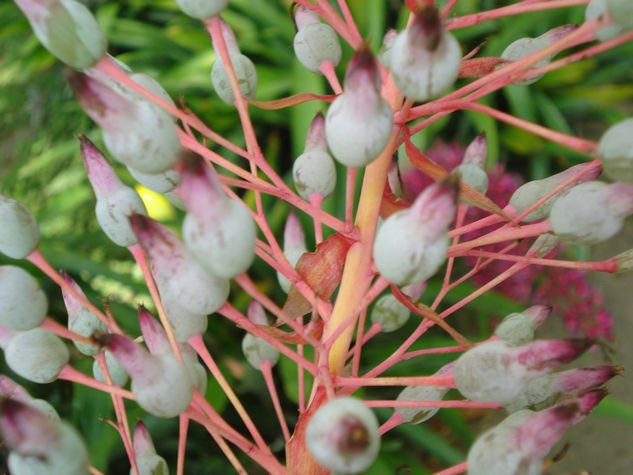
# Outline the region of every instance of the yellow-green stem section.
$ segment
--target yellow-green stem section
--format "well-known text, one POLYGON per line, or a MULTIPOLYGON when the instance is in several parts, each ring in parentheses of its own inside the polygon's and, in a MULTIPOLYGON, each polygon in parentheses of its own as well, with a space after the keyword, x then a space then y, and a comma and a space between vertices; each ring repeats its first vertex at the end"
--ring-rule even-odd
MULTIPOLYGON (((370 164, 366 169, 355 223, 359 230, 360 240, 351 247, 347 255, 340 287, 334 308, 325 330, 324 342, 332 335, 359 306, 370 285, 369 274, 372 258, 374 235, 388 170, 396 145, 398 131, 395 127, 389 142, 379 157, 370 164)), ((355 322, 347 327, 334 342, 329 353, 329 369, 332 374, 340 375, 343 369, 355 326, 355 322)))

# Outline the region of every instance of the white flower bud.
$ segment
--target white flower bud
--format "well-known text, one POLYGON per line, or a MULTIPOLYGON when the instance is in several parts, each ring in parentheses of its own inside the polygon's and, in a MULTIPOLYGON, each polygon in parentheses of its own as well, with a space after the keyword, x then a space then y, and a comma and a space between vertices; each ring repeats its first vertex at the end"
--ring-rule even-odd
POLYGON ((393 294, 386 294, 379 298, 375 303, 372 309, 370 317, 371 321, 375 323, 379 323, 382 327, 382 331, 387 333, 395 331, 401 328, 408 320, 410 316, 410 312, 408 308, 399 301, 397 299, 393 294))
MULTIPOLYGON (((284 229, 284 234, 283 249, 284 255, 292 267, 295 267, 299 259, 307 250, 305 240, 305 235, 298 217, 294 212, 290 212, 286 221, 284 229)), ((282 273, 277 272, 278 281, 282 289, 285 293, 289 292, 292 285, 288 279, 282 273)))
POLYGON ((15 266, 0 266, 0 325, 15 330, 28 330, 39 326, 45 318, 48 308, 48 301, 37 280, 24 270, 15 266))
MULTIPOLYGON (((591 0, 587 6, 585 12, 585 21, 589 21, 594 20, 607 13, 607 0, 591 0)), ((624 28, 616 23, 609 25, 601 28, 595 32, 596 38, 600 41, 604 42, 614 38, 625 32, 624 28)))
POLYGON ((461 52, 459 44, 455 37, 444 29, 437 9, 425 7, 419 9, 410 27, 399 34, 389 52, 389 63, 395 83, 404 95, 416 101, 428 101, 444 93, 456 81, 461 65, 461 52))
POLYGON ((279 357, 279 351, 267 342, 260 338, 249 333, 245 335, 242 341, 242 350, 247 360, 255 369, 259 370, 260 366, 263 361, 270 361, 273 366, 275 365, 279 357))
POLYGON ((12 371, 30 381, 38 383, 48 383, 54 381, 60 372, 69 360, 69 352, 62 340, 55 335, 41 328, 35 328, 24 332, 17 332, 10 340, 5 349, 5 355, 6 363, 12 371))
POLYGON ((40 237, 39 229, 34 217, 27 207, 20 202, 0 194, 0 252, 14 259, 21 259, 26 257, 37 247, 40 237))
MULTIPOLYGON (((422 386, 410 386, 402 390, 396 399, 399 401, 441 401, 450 388, 446 387, 422 386)), ((439 408, 427 407, 396 407, 395 410, 401 416, 404 423, 417 424, 427 421, 439 411, 439 408)), ((435 375, 439 376, 451 374, 455 363, 449 363, 436 372, 435 375)))
POLYGON ((488 175, 481 167, 472 163, 463 163, 454 169, 460 174, 460 181, 468 185, 480 193, 484 195, 486 194, 488 187, 488 175))
MULTIPOLYGON (((139 422, 134 430, 133 443, 136 463, 138 468, 139 475, 168 475, 168 468, 164 459, 157 454, 149 432, 143 423, 139 422)), ((130 468, 130 475, 134 475, 134 471, 130 468)))
POLYGON ((551 312, 551 308, 543 305, 536 305, 520 313, 514 313, 507 315, 497 327, 494 333, 496 336, 513 346, 520 346, 533 340, 535 328, 543 323, 543 322, 551 312))
MULTIPOLYGON (((119 363, 110 351, 106 351, 104 354, 107 367, 113 385, 122 387, 126 384, 129 378, 129 375, 125 369, 119 363)), ((103 383, 107 382, 103 371, 99 363, 95 359, 92 366, 93 377, 97 380, 103 383)))
POLYGON ((358 399, 346 397, 341 397, 329 401, 318 409, 309 421, 305 437, 310 453, 318 463, 329 470, 342 474, 354 474, 363 472, 371 466, 377 456, 380 446, 380 437, 378 431, 378 422, 373 412, 358 399))
POLYGON ((599 152, 602 168, 605 174, 612 179, 622 182, 633 183, 633 118, 629 118, 618 123, 610 127, 603 135, 599 143, 599 152))
POLYGON ((628 0, 607 0, 608 11, 615 22, 628 30, 633 29, 633 4, 628 0))
POLYGON ((322 63, 330 61, 336 66, 339 62, 341 58, 341 49, 337 34, 331 26, 320 22, 317 14, 306 7, 300 5, 296 7, 295 18, 298 30, 294 38, 293 45, 295 54, 300 63, 309 70, 317 74, 322 63))
POLYGON ((175 0, 184 13, 190 16, 201 20, 213 17, 218 14, 227 7, 229 0, 175 0))
POLYGON ((148 174, 140 172, 128 166, 128 170, 133 177, 142 185, 149 189, 158 193, 165 193, 173 190, 178 186, 180 179, 180 174, 174 170, 170 170, 157 174, 148 174))

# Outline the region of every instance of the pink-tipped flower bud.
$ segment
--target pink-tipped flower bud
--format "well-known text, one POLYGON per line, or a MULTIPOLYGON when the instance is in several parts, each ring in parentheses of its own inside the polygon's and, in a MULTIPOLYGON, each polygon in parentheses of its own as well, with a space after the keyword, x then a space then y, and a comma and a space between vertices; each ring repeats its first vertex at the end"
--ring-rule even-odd
MULTIPOLYGON (((564 25, 552 29, 537 38, 521 38, 508 45, 501 55, 501 58, 508 61, 517 61, 546 47, 562 38, 573 31, 578 26, 574 25, 564 25)), ((518 86, 526 86, 534 83, 545 75, 541 74, 539 75, 534 75, 525 79, 513 82, 512 84, 518 86)), ((548 56, 532 66, 534 68, 540 67, 549 64, 553 56, 548 56)))
POLYGON ((129 215, 138 214, 148 215, 142 200, 136 191, 124 185, 120 180, 106 158, 96 146, 86 136, 81 136, 81 151, 87 174, 97 199, 95 213, 100 226, 105 233, 115 244, 125 247, 135 244, 137 240, 129 224, 129 215))
POLYGON ((534 339, 534 332, 536 327, 542 324, 551 312, 551 307, 540 305, 536 305, 520 313, 513 313, 506 316, 496 328, 494 334, 511 345, 516 346, 526 344, 534 339))
POLYGON ((106 52, 107 42, 104 34, 93 15, 81 2, 73 0, 15 0, 16 4, 24 13, 32 27, 33 31, 44 47, 60 60, 72 67, 79 70, 91 67, 99 61, 106 52))
POLYGON ((186 368, 171 354, 152 355, 140 345, 129 338, 118 334, 108 334, 103 337, 103 343, 130 375, 132 380, 131 388, 139 405, 150 414, 164 418, 175 417, 187 409, 193 396, 193 386, 186 368))
MULTIPOLYGON (((258 81, 255 67, 251 60, 240 52, 235 36, 229 26, 222 20, 221 25, 222 36, 226 45, 233 68, 239 84, 241 94, 249 99, 255 96, 258 81)), ((219 54, 217 46, 214 41, 214 48, 216 52, 216 59, 211 72, 211 81, 216 92, 221 99, 229 105, 234 105, 235 98, 225 66, 219 54)))
POLYGON ((198 19, 203 20, 217 15, 227 7, 229 0, 176 0, 176 2, 183 12, 189 16, 198 19))
POLYGON ((293 167, 293 178, 297 191, 301 197, 309 201, 311 196, 316 194, 324 198, 330 195, 336 186, 336 170, 334 161, 327 151, 327 143, 325 135, 325 120, 320 112, 313 120, 308 131, 304 152, 295 161, 293 167))
POLYGON ((141 215, 135 215, 130 218, 132 228, 149 259, 151 271, 159 291, 167 315, 179 341, 186 341, 190 336, 203 332, 206 328, 206 320, 199 317, 215 312, 225 303, 229 293, 229 281, 206 271, 180 240, 165 227, 153 220, 141 215))
MULTIPOLYGON (((408 386, 401 392, 395 400, 402 401, 441 401, 450 388, 446 387, 432 386, 408 386)), ((427 421, 439 411, 439 408, 427 407, 396 407, 395 411, 401 416, 404 423, 417 424, 427 421)), ((452 362, 439 369, 435 374, 437 376, 443 376, 452 374, 453 368, 455 363, 452 362)))
POLYGON ((462 164, 473 164, 483 168, 485 167, 488 150, 486 135, 485 133, 481 133, 469 144, 464 153, 462 164))
POLYGON ((581 421, 606 394, 604 390, 599 389, 587 392, 575 398, 566 400, 548 409, 535 413, 526 409, 512 414, 497 426, 483 433, 470 448, 467 461, 469 475, 502 475, 513 474, 538 475, 542 473, 543 459, 564 434, 569 427, 581 421))
POLYGON ((427 101, 440 95, 450 88, 457 78, 461 64, 461 51, 458 41, 443 27, 438 10, 433 7, 423 7, 418 10, 411 25, 398 35, 389 53, 389 60, 393 79, 403 95, 417 101, 427 101))
POLYGON ((35 218, 26 206, 20 202, 0 194, 0 251, 9 257, 16 259, 22 259, 29 255, 38 245, 40 237, 39 229, 35 218))
POLYGON ((336 98, 327 111, 325 128, 328 145, 334 157, 342 164, 349 167, 362 167, 375 160, 388 143, 393 128, 393 114, 388 104, 380 94, 380 81, 377 61, 369 49, 363 48, 354 55, 349 64, 344 81, 344 92, 336 98))
MULTIPOLYGON (((591 0, 587 6, 585 12, 585 21, 590 21, 595 20, 608 13, 607 4, 607 0, 591 0)), ((601 28, 595 32, 596 38, 602 42, 612 39, 624 33, 626 30, 623 26, 616 23, 612 24, 601 28)))
POLYGON ((593 366, 595 367, 576 368, 565 371, 548 374, 534 379, 529 382, 524 392, 518 398, 503 406, 511 412, 526 408, 537 410, 550 406, 563 396, 581 393, 595 387, 601 386, 620 372, 621 368, 609 366, 593 366))
POLYGON ((228 198, 223 191, 214 171, 201 160, 195 160, 186 164, 182 173, 181 189, 188 211, 182 226, 183 239, 191 251, 209 271, 220 277, 228 279, 244 272, 250 267, 255 255, 256 226, 246 206, 241 202, 228 198))
POLYGON ((633 117, 620 122, 610 127, 603 135, 599 143, 599 153, 603 170, 609 178, 622 182, 633 183, 633 117))
MULTIPOLYGON (((375 303, 372 309, 370 316, 371 321, 380 324, 383 332, 392 332, 401 328, 408 320, 410 316, 410 310, 403 304, 392 294, 386 294, 379 298, 375 303)), ((426 288, 426 282, 422 281, 402 288, 402 292, 409 296, 413 301, 417 301, 422 295, 426 288)))
MULTIPOLYGON (((167 335, 164 329, 159 323, 142 305, 139 309, 139 321, 141 330, 146 344, 149 349, 151 354, 156 355, 172 352, 167 335)), ((199 363, 197 355, 193 348, 188 342, 179 343, 179 347, 184 364, 195 387, 197 387, 201 394, 205 394, 207 383, 207 373, 203 366, 199 363)))
POLYGON ((8 377, 4 375, 0 375, 0 397, 5 398, 9 398, 31 406, 43 413, 52 421, 55 423, 59 422, 60 418, 57 412, 52 405, 45 400, 32 398, 28 392, 21 386, 16 383, 8 377))
POLYGON ((431 185, 422 192, 409 209, 397 212, 391 215, 378 230, 374 245, 374 261, 381 274, 387 279, 397 285, 407 285, 423 281, 435 274, 446 258, 449 243, 447 228, 454 218, 457 187, 453 180, 431 185))
POLYGON ((392 48, 395 43, 395 41, 398 36, 398 32, 394 29, 389 29, 385 34, 383 38, 383 43, 378 55, 378 58, 383 65, 387 68, 391 67, 390 57, 392 48))
POLYGON ((295 11, 295 20, 297 28, 297 32, 294 38, 293 45, 294 51, 297 58, 302 65, 312 72, 318 73, 322 64, 327 61, 331 61, 335 67, 340 62, 341 56, 341 49, 338 37, 334 29, 329 25, 320 22, 317 14, 305 6, 299 5, 295 11))
POLYGON ((490 341, 477 346, 464 353, 457 361, 453 372, 457 388, 466 397, 473 400, 488 401, 496 401, 506 405, 524 392, 529 380, 552 371, 569 362, 586 350, 591 344, 586 340, 572 340, 538 340, 522 346, 514 347, 502 340, 490 341))
POLYGON ((143 173, 156 174, 166 171, 178 160, 181 148, 178 132, 172 116, 167 112, 144 97, 119 83, 95 73, 91 77, 77 73, 69 76, 69 82, 87 115, 100 126, 103 132, 103 140, 108 150, 116 160, 143 173))
POLYGON ((69 361, 69 352, 62 340, 55 335, 41 328, 35 328, 22 332, 15 332, 7 338, 3 337, 2 345, 4 349, 6 362, 10 369, 27 380, 38 383, 48 383, 57 379, 58 374, 69 361))
MULTIPOLYGON (((581 164, 572 167, 562 172, 540 180, 536 180, 528 182, 519 187, 513 194, 510 199, 509 204, 514 207, 517 214, 523 213, 526 210, 533 204, 563 182, 583 169, 587 165, 581 164)), ((594 169, 568 185, 557 194, 546 201, 524 218, 523 221, 529 222, 542 219, 548 216, 556 200, 576 185, 593 180, 600 174, 600 169, 594 169)))
POLYGON ((37 280, 22 268, 10 265, 0 266, 0 325, 15 330, 28 330, 39 326, 45 318, 48 308, 48 301, 46 295, 41 288, 37 280))
POLYGON ((626 218, 633 212, 633 185, 619 183, 609 184, 598 182, 589 182, 574 187, 565 195, 556 200, 550 212, 550 220, 553 232, 563 241, 579 244, 591 245, 604 241, 618 233, 622 227, 626 218))
POLYGON ((487 142, 484 132, 473 140, 469 145, 466 150, 461 164, 455 170, 460 174, 460 180, 482 194, 486 194, 488 187, 488 176, 484 169, 487 153, 487 142))
POLYGON ((247 316, 249 320, 253 323, 257 325, 264 326, 268 326, 269 323, 264 307, 258 302, 254 300, 250 302, 247 312, 247 316))
POLYGON ((378 430, 378 422, 373 412, 360 400, 348 397, 339 397, 328 402, 319 408, 310 419, 306 432, 306 442, 311 455, 320 464, 327 469, 342 474, 354 474, 363 472, 372 465, 378 453, 380 446, 380 436, 378 430))
POLYGON ((540 258, 544 257, 548 254, 560 243, 560 239, 553 234, 547 233, 539 236, 537 238, 529 249, 528 253, 540 258))
MULTIPOLYGON (((284 229, 283 254, 294 269, 299 259, 307 250, 304 231, 301 226, 300 220, 295 212, 291 211, 288 215, 284 229)), ((284 292, 288 293, 292 285, 290 281, 281 273, 277 271, 277 276, 280 286, 284 292)))
POLYGON ((180 179, 180 173, 174 170, 170 170, 157 174, 148 174, 137 171, 128 166, 128 170, 133 177, 143 186, 157 193, 166 193, 172 191, 178 186, 180 179))
POLYGON ((633 4, 628 0, 606 0, 610 15, 615 22, 623 27, 628 31, 633 29, 633 4))
POLYGON ((54 474, 61 473, 71 475, 83 475, 89 472, 89 461, 86 447, 74 428, 67 424, 58 420, 50 419, 48 415, 28 404, 11 399, 6 399, 0 403, 0 431, 5 442, 12 451, 8 458, 8 465, 11 473, 16 475, 25 474, 54 474))
MULTIPOLYGON (((64 302, 68 315, 68 329, 73 332, 86 337, 90 337, 95 331, 102 332, 107 332, 107 327, 96 315, 86 308, 67 289, 62 288, 62 294, 64 302)), ((85 355, 94 355, 102 351, 99 347, 81 342, 73 341, 79 351, 85 355)), ((64 272, 63 275, 67 284, 68 284, 78 293, 85 298, 85 294, 78 285, 69 275, 64 272)))
MULTIPOLYGON (((129 378, 129 375, 123 366, 122 367, 110 351, 105 351, 105 360, 108 372, 110 376, 113 385, 122 387, 126 384, 129 378)), ((107 383, 105 375, 98 361, 95 359, 92 366, 93 376, 95 379, 103 383, 107 383)))
MULTIPOLYGON (((162 457, 157 454, 150 434, 143 422, 139 421, 135 428, 133 438, 133 446, 139 475, 169 475, 168 467, 166 462, 162 457)), ((133 469, 130 469, 130 475, 134 475, 133 469)))

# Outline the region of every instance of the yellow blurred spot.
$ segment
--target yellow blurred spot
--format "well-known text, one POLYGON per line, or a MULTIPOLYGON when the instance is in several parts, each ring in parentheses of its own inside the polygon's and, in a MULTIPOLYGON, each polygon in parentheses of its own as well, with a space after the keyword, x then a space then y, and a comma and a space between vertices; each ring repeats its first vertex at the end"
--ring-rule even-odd
POLYGON ((171 219, 175 217, 175 211, 169 200, 164 195, 155 192, 139 184, 136 184, 135 189, 140 196, 147 209, 149 217, 159 221, 171 219))

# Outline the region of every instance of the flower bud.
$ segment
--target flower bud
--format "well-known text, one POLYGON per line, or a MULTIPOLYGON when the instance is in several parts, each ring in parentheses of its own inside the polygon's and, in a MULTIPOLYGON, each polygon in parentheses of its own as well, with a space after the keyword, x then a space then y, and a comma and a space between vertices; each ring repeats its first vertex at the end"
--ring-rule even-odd
POLYGON ((544 257, 548 254, 560 243, 560 239, 553 234, 547 233, 539 236, 537 238, 529 249, 528 253, 540 258, 544 257))
POLYGON ((390 57, 392 48, 395 43, 395 41, 398 36, 398 32, 394 29, 389 29, 384 35, 381 49, 378 54, 378 58, 381 63, 387 68, 391 67, 390 57))
POLYGON ((488 175, 480 166, 470 163, 462 163, 454 169, 459 173, 460 181, 471 187, 480 193, 484 195, 486 194, 488 187, 488 175))
POLYGON ((532 307, 521 313, 514 313, 507 315, 497 327, 494 333, 496 336, 513 346, 517 346, 525 344, 533 340, 535 328, 541 325, 551 312, 551 308, 543 305, 538 305, 532 307))
POLYGON ((454 218, 457 187, 453 181, 432 184, 422 192, 409 209, 397 212, 391 215, 378 230, 374 245, 374 261, 381 274, 387 279, 397 285, 405 285, 421 282, 434 275, 445 260, 449 243, 447 228, 454 218))
POLYGON ((180 174, 174 170, 170 170, 157 174, 146 174, 133 169, 128 166, 128 170, 133 177, 143 186, 157 193, 166 193, 173 190, 178 186, 180 179, 180 174))
POLYGON ((0 194, 0 252, 14 259, 22 259, 29 255, 38 245, 40 237, 40 232, 34 217, 25 205, 18 201, 0 194))
MULTIPOLYGON (((379 298, 374 305, 371 314, 370 318, 372 322, 380 324, 383 332, 392 332, 398 330, 408 321, 410 314, 409 309, 403 304, 392 294, 386 294, 379 298)), ((405 287, 401 290, 414 301, 418 300, 424 292, 426 288, 426 282, 422 282, 405 287)))
MULTIPOLYGON (((517 61, 533 53, 546 47, 564 37, 576 28, 576 25, 564 25, 552 29, 537 38, 530 38, 528 37, 519 39, 510 44, 501 54, 501 58, 510 61, 517 61)), ((534 83, 543 77, 544 73, 539 75, 534 75, 525 79, 513 82, 512 84, 518 86, 526 86, 534 83)), ((537 68, 549 64, 553 56, 548 56, 532 66, 532 68, 537 68)))
POLYGON ((36 328, 23 332, 16 332, 5 336, 3 344, 6 362, 10 369, 27 380, 38 383, 48 383, 57 379, 58 374, 69 361, 69 352, 62 340, 55 335, 41 328, 36 328))
MULTIPOLYGON (((426 386, 410 386, 401 391, 396 400, 401 401, 441 401, 450 388, 446 387, 426 386)), ((417 424, 427 421, 439 411, 439 408, 427 407, 396 407, 395 410, 401 416, 404 423, 417 424)), ((436 376, 451 375, 454 365, 454 361, 443 367, 435 373, 436 376)))
POLYGON ((484 343, 465 352, 457 361, 453 372, 457 388, 466 398, 483 401, 497 401, 503 404, 510 402, 520 395, 525 389, 529 380, 551 371, 569 362, 586 350, 590 344, 587 340, 538 340, 516 348, 503 341, 497 340, 484 343))
POLYGON ((577 368, 544 375, 529 381, 525 391, 516 399, 505 405, 506 410, 513 412, 520 409, 527 408, 539 410, 552 404, 562 395, 577 394, 602 385, 620 372, 620 368, 609 366, 593 366, 595 367, 577 368))
POLYGON ((599 152, 602 168, 604 172, 609 178, 622 182, 633 183, 633 118, 631 118, 617 123, 609 128, 603 135, 599 143, 599 152))
POLYGON ((184 13, 194 18, 202 20, 213 17, 218 14, 227 7, 229 0, 176 0, 178 5, 184 13))
MULTIPOLYGON (((134 453, 139 475, 168 475, 168 466, 164 459, 157 454, 149 432, 144 424, 139 421, 134 431, 133 440, 134 453)), ((130 475, 134 475, 134 471, 130 468, 130 475)))
POLYGON ((576 186, 555 202, 550 213, 550 220, 553 231, 561 240, 572 243, 589 245, 598 243, 610 238, 620 231, 624 223, 625 218, 633 212, 633 185, 629 185, 620 183, 608 184, 600 182, 590 182, 576 186))
POLYGON ((35 34, 42 44, 56 57, 73 68, 81 70, 92 66, 98 62, 106 52, 107 42, 103 32, 91 12, 79 1, 71 0, 15 0, 17 5, 23 12, 27 18, 35 34))
POLYGON ((480 168, 484 168, 486 162, 488 147, 485 133, 481 133, 469 144, 464 153, 462 164, 473 164, 479 166, 480 168))
POLYGON ((223 191, 214 171, 201 160, 197 160, 188 163, 182 173, 182 195, 186 203, 188 212, 183 222, 183 239, 192 252, 207 269, 216 275, 227 279, 244 272, 249 268, 254 258, 255 251, 256 229, 255 223, 244 204, 227 197, 223 191))
POLYGON ((325 135, 325 122, 322 114, 320 112, 312 122, 309 129, 304 151, 295 161, 293 167, 293 178, 298 194, 308 201, 312 195, 317 194, 324 198, 330 195, 336 186, 336 170, 334 162, 332 158, 327 151, 327 143, 325 135))
MULTIPOLYGON (((240 52, 234 34, 228 25, 223 21, 221 21, 221 29, 223 38, 226 45, 233 68, 239 84, 241 94, 250 99, 255 96, 258 81, 255 67, 251 60, 240 52)), ((234 105, 235 98, 226 69, 219 54, 217 45, 213 44, 216 52, 216 59, 211 72, 211 80, 214 88, 220 99, 229 105, 234 105)))
POLYGON ((393 123, 393 115, 388 103, 380 96, 380 82, 377 61, 368 49, 361 49, 351 60, 344 80, 344 92, 334 100, 327 111, 325 128, 328 145, 333 155, 341 164, 351 167, 361 167, 370 163, 380 154, 387 144, 391 135, 393 123))
POLYGON ((103 337, 103 343, 113 354, 118 361, 130 375, 132 379, 131 388, 139 405, 150 414, 164 418, 175 417, 187 409, 193 396, 193 385, 185 368, 172 354, 166 353, 159 355, 153 355, 129 338, 118 334, 108 334, 103 337))
MULTIPOLYGON (((190 253, 185 245, 172 233, 165 227, 153 220, 141 215, 135 215, 130 218, 131 225, 149 259, 151 270, 162 299, 168 302, 177 302, 183 309, 192 314, 202 314, 206 315, 214 312, 225 303, 229 293, 229 281, 206 271, 190 253)), ((168 315, 174 327, 178 327, 178 315, 168 315)))
POLYGON ((46 415, 49 419, 55 423, 59 422, 60 418, 57 412, 52 405, 45 400, 32 398, 26 390, 5 375, 0 375, 0 396, 3 398, 9 398, 31 406, 46 415))
POLYGON ((543 460, 547 453, 558 441, 569 427, 581 421, 606 394, 604 390, 592 390, 572 399, 565 400, 553 407, 536 413, 528 410, 520 411, 509 416, 502 423, 480 435, 470 449, 467 460, 469 475, 501 475, 514 474, 537 475, 542 472, 543 460))
MULTIPOLYGON (((607 0, 591 0, 587 6, 585 12, 585 21, 590 21, 595 20, 601 16, 605 15, 607 12, 607 0)), ((602 42, 612 39, 622 34, 627 30, 617 23, 614 23, 603 27, 596 31, 595 34, 597 39, 602 42)))
POLYGON ((28 330, 39 326, 45 318, 48 308, 48 301, 37 280, 22 268, 10 265, 0 266, 0 325, 15 330, 28 330))
MULTIPOLYGON (((110 351, 105 351, 105 362, 113 385, 122 387, 127 383, 129 376, 126 370, 119 363, 110 351)), ((107 383, 103 370, 97 360, 94 359, 92 369, 94 378, 103 383, 107 383)))
POLYGON ((377 420, 373 412, 358 399, 347 397, 339 397, 328 402, 319 408, 310 419, 306 432, 306 440, 308 449, 313 458, 326 469, 343 474, 354 474, 363 472, 371 466, 377 456, 380 446, 380 439, 377 420))
POLYGON ((166 171, 178 160, 181 149, 177 128, 171 115, 163 109, 127 87, 95 71, 91 71, 91 76, 76 73, 69 76, 69 82, 87 115, 100 126, 103 132, 103 140, 106 147, 116 160, 143 173, 156 174, 166 171))
POLYGON ((249 333, 245 335, 242 341, 242 351, 250 365, 259 371, 262 361, 269 361, 274 366, 278 360, 279 356, 279 351, 273 346, 264 340, 249 333))
POLYGON ((318 73, 322 64, 327 61, 331 61, 335 67, 340 62, 341 56, 341 49, 337 34, 331 26, 320 22, 317 14, 313 11, 304 6, 298 5, 295 11, 295 21, 298 30, 294 38, 293 45, 295 54, 300 63, 309 70, 314 73, 318 73))
POLYGON ((633 4, 628 0, 606 0, 609 12, 615 22, 623 27, 627 30, 633 29, 633 4))
MULTIPOLYGON (((68 314, 68 326, 69 330, 85 337, 89 337, 96 331, 103 332, 107 332, 107 327, 96 315, 86 308, 66 289, 62 287, 62 292, 63 298, 68 314)), ((81 342, 74 341, 75 346, 82 353, 89 356, 94 355, 103 351, 99 347, 81 342)), ((64 272, 63 275, 67 284, 68 284, 78 293, 85 298, 85 294, 77 284, 69 275, 64 272)))
MULTIPOLYGON (((528 182, 519 187, 513 194, 510 199, 509 204, 514 207, 517 214, 521 214, 537 201, 557 186, 569 178, 583 169, 587 165, 581 164, 572 167, 562 172, 540 180, 536 180, 528 182)), ((546 201, 524 218, 523 221, 529 222, 541 219, 548 216, 553 205, 557 199, 561 197, 564 192, 569 190, 578 184, 593 180, 600 174, 600 169, 594 169, 568 185, 557 194, 546 201)))
MULTIPOLYGON (((305 239, 305 235, 298 217, 292 210, 288 215, 285 225, 284 232, 283 251, 286 258, 292 267, 295 267, 299 259, 307 250, 305 239)), ((277 276, 280 286, 284 292, 288 293, 292 285, 288 279, 278 271, 277 276)))
POLYGON ((458 41, 442 25, 438 10, 433 7, 423 7, 418 10, 410 26, 398 35, 389 53, 389 60, 393 79, 403 95, 417 101, 427 101, 440 95, 450 88, 457 78, 461 64, 461 51, 458 41))

